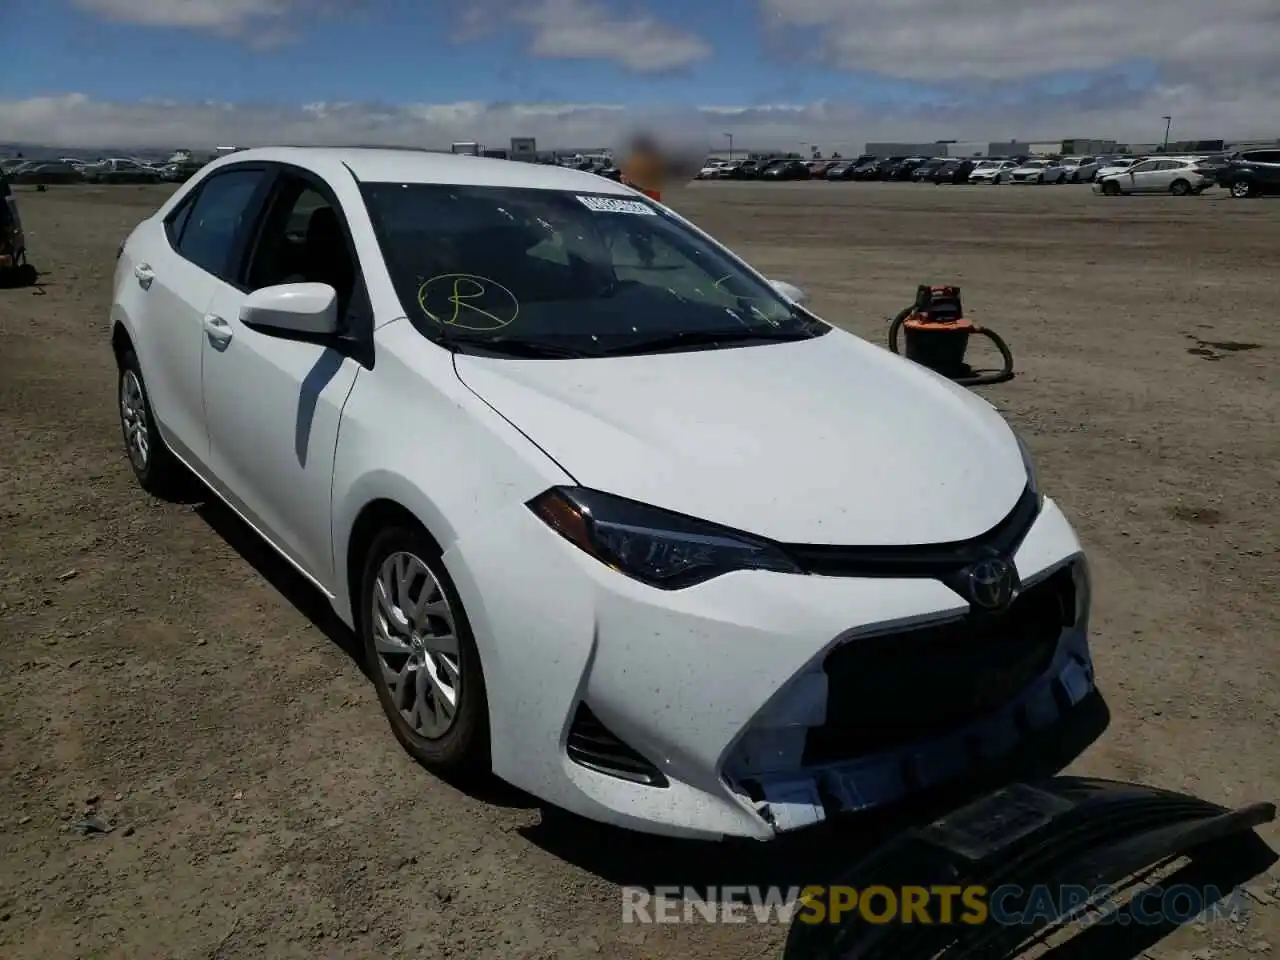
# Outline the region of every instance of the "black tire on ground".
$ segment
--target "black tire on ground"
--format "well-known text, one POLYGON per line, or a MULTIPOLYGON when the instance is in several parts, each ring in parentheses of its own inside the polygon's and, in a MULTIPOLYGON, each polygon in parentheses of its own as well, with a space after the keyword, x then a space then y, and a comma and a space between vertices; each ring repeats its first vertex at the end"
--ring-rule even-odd
POLYGON ((152 408, 146 386, 136 355, 129 349, 119 358, 117 400, 126 455, 140 486, 150 494, 166 499, 172 498, 185 490, 191 479, 184 465, 172 454, 160 434, 152 408), (125 412, 125 394, 130 378, 136 384, 141 400, 141 422, 145 430, 147 451, 145 457, 136 456, 131 446, 129 429, 125 412))
POLYGON ((39 276, 37 269, 31 263, 24 263, 15 269, 16 274, 17 284, 22 287, 33 286, 38 282, 39 276))
POLYGON ((1119 196, 1121 192, 1119 185, 1112 181, 1104 182, 1102 191, 1104 195, 1111 196, 1119 196))
POLYGON ((460 597, 440 557, 439 550, 424 532, 409 525, 395 525, 382 530, 374 539, 366 555, 361 580, 358 627, 368 668, 380 703, 397 739, 409 754, 429 769, 437 772, 481 776, 490 772, 489 721, 486 690, 478 649, 460 597), (461 679, 455 716, 449 728, 438 738, 426 738, 413 729, 402 714, 384 677, 378 652, 375 647, 373 622, 375 585, 382 562, 396 553, 408 553, 422 561, 440 586, 454 619, 454 632, 457 637, 461 679))
POLYGON ((1170 186, 1170 192, 1175 196, 1187 196, 1191 191, 1190 182, 1180 179, 1174 181, 1170 186))
POLYGON ((1241 179, 1233 182, 1230 186, 1230 193, 1232 197, 1237 199, 1250 197, 1254 192, 1252 184, 1247 180, 1241 179))

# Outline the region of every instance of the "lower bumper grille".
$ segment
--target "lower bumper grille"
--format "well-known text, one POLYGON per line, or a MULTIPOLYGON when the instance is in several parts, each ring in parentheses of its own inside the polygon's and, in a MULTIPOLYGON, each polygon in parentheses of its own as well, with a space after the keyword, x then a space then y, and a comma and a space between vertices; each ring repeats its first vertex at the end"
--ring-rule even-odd
POLYGON ((803 761, 805 765, 844 761, 944 735, 1001 707, 1051 668, 1063 629, 1075 625, 1075 584, 1069 566, 1024 591, 1003 614, 969 615, 960 620, 883 636, 851 641, 830 653, 824 664, 829 689, 826 723, 808 732, 803 761))
POLYGON ((580 703, 569 732, 566 747, 569 758, 582 766, 600 773, 637 783, 660 787, 668 786, 668 780, 653 764, 607 729, 584 703, 580 703))

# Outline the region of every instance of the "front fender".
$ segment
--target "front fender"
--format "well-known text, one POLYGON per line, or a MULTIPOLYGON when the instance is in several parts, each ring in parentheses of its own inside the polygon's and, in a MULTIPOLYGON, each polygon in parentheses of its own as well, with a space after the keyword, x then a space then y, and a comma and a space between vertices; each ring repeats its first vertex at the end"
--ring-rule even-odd
POLYGON ((524 503, 546 489, 572 480, 538 447, 462 383, 455 373, 452 354, 424 338, 403 318, 379 328, 375 334, 376 366, 359 377, 345 406, 335 456, 332 493, 332 531, 335 610, 349 626, 355 626, 349 589, 348 555, 354 525, 364 509, 374 501, 389 500, 413 514, 445 552, 472 526, 478 526, 516 503, 524 503))

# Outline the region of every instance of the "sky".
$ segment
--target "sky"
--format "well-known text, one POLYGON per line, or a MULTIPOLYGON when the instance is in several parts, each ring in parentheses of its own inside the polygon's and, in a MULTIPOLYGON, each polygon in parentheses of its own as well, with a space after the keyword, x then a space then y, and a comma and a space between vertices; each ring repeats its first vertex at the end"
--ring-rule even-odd
POLYGON ((23 4, 0 2, 0 141, 62 146, 209 147, 220 145, 347 143, 445 147, 460 139, 504 147, 512 136, 535 136, 541 148, 610 146, 640 123, 716 148, 773 149, 858 151, 867 140, 1050 140, 1073 137, 1159 142, 1170 115, 1172 139, 1280 138, 1280 0, 728 0, 138 0, 45 0, 23 4))

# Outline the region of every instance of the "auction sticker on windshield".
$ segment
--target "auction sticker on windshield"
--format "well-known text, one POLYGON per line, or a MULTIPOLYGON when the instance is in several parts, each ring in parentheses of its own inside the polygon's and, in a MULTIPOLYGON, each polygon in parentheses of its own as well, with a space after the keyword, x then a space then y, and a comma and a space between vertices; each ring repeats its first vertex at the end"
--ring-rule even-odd
POLYGON ((656 211, 647 204, 639 201, 618 199, 598 196, 586 196, 578 195, 577 199, 585 206, 595 212, 606 213, 620 213, 656 216, 656 211))

